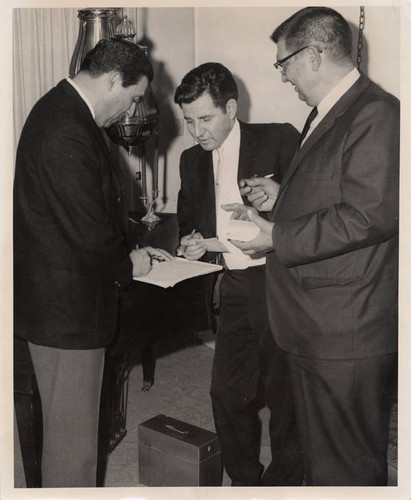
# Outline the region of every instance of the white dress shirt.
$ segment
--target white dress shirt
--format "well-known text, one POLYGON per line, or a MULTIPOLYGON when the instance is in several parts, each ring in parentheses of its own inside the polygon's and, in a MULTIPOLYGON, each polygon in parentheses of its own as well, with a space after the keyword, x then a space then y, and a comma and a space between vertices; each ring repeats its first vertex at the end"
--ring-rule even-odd
POLYGON ((240 139, 241 133, 239 123, 236 119, 235 124, 221 147, 212 152, 215 183, 216 211, 216 224, 217 236, 226 246, 231 252, 222 254, 228 269, 244 269, 253 266, 265 264, 265 257, 256 259, 246 255, 227 240, 228 225, 232 212, 228 212, 220 207, 224 204, 238 203, 243 204, 237 180, 238 174, 240 139))
POLYGON ((354 67, 321 101, 317 106, 318 114, 312 122, 308 131, 302 143, 304 143, 315 128, 330 110, 337 102, 354 84, 358 79, 360 75, 359 71, 354 67))

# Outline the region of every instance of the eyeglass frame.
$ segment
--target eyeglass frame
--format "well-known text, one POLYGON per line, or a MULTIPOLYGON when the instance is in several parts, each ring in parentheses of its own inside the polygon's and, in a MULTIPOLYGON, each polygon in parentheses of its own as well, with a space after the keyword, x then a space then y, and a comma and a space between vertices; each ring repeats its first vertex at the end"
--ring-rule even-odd
POLYGON ((280 70, 282 70, 284 66, 284 63, 288 61, 289 59, 293 57, 307 48, 312 47, 316 48, 319 53, 323 53, 322 49, 318 48, 311 44, 305 46, 290 54, 284 58, 274 63, 273 64, 274 68, 280 70))

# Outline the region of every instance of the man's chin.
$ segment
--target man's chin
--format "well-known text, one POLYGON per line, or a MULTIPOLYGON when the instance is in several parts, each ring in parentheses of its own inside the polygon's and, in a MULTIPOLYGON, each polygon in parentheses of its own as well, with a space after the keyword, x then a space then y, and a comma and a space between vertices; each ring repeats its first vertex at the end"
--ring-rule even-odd
POLYGON ((209 151, 211 151, 216 148, 215 147, 214 143, 206 141, 198 141, 198 143, 204 150, 209 151))

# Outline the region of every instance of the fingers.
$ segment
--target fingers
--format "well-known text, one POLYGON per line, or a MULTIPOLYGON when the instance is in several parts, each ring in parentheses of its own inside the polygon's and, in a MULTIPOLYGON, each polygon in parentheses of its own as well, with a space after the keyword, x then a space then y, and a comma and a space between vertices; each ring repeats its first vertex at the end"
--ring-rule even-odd
POLYGON ((206 244, 202 243, 203 237, 198 231, 192 235, 187 235, 182 237, 180 241, 180 253, 177 255, 182 255, 188 260, 197 260, 201 258, 206 252, 206 244))
POLYGON ((230 239, 229 241, 238 248, 246 255, 252 255, 257 252, 255 251, 257 250, 253 249, 250 242, 235 240, 230 239))
POLYGON ((146 250, 151 257, 156 260, 161 261, 170 261, 174 259, 174 258, 170 253, 163 249, 150 247, 144 247, 143 250, 146 250))
POLYGON ((244 205, 237 203, 233 203, 231 204, 225 204, 221 205, 222 208, 227 211, 233 211, 240 208, 241 207, 245 206, 244 205))
POLYGON ((195 260, 199 260, 206 252, 206 248, 204 247, 200 247, 193 250, 192 248, 187 248, 184 253, 185 258, 188 260, 194 261, 195 260))

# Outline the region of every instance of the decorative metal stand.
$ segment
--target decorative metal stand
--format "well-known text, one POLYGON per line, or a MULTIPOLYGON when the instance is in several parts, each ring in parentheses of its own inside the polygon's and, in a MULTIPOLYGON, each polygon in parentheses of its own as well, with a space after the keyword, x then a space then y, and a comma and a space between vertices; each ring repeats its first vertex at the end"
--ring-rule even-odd
MULTIPOLYGON (((154 94, 149 83, 142 100, 136 103, 122 121, 112 125, 106 132, 112 140, 126 149, 130 156, 134 147, 139 146, 139 175, 137 175, 137 183, 141 179, 141 186, 142 192, 140 198, 146 211, 146 215, 140 220, 148 226, 148 230, 152 230, 161 219, 154 212, 154 205, 158 197, 159 192, 158 187, 158 132, 154 130, 158 123, 159 119, 159 112, 154 94), (147 188, 147 173, 146 150, 145 143, 152 135, 155 141, 154 148, 154 155, 152 163, 152 198, 150 203, 147 188)), ((115 33, 117 37, 130 40, 136 36, 132 26, 128 21, 125 15, 123 20, 117 27, 115 33)), ((147 48, 140 45, 141 48, 147 53, 147 48)))

